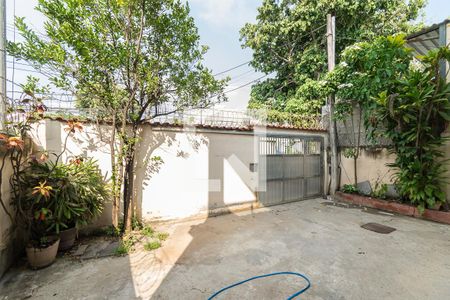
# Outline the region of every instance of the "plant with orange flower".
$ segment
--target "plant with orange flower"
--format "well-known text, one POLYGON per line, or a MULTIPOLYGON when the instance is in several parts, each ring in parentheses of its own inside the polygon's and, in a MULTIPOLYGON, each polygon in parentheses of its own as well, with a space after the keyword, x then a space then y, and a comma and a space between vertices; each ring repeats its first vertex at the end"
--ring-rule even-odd
POLYGON ((64 129, 67 132, 75 133, 76 132, 82 132, 83 130, 83 126, 80 122, 72 120, 69 120, 66 125, 64 129))

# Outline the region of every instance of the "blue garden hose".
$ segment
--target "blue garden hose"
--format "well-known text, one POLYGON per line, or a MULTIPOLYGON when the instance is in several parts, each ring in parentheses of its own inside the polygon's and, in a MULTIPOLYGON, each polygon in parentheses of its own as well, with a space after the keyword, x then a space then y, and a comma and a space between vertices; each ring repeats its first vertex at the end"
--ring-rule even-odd
POLYGON ((208 298, 208 300, 210 300, 214 298, 218 295, 227 290, 237 286, 253 280, 272 276, 281 275, 293 275, 298 276, 306 280, 308 284, 306 287, 288 297, 287 300, 291 300, 300 295, 310 288, 311 284, 310 280, 304 275, 299 273, 293 272, 274 272, 276 273, 272 273, 253 277, 233 284, 226 287, 218 291, 208 298))

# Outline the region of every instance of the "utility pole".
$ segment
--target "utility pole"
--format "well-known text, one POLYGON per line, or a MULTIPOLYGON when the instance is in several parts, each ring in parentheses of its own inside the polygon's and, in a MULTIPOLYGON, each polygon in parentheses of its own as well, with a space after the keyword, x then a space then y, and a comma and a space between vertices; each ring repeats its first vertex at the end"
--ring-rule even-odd
MULTIPOLYGON (((337 134, 337 130, 336 121, 334 118, 334 111, 335 97, 334 93, 329 96, 328 102, 329 106, 329 139, 331 159, 331 177, 330 194, 334 195, 338 188, 338 165, 337 134)), ((328 13, 327 18, 327 43, 328 65, 328 72, 333 71, 335 67, 335 16, 328 13)))
POLYGON ((7 101, 6 88, 6 76, 7 78, 6 71, 6 0, 0 0, 0 60, 0 130, 4 129, 5 123, 6 105, 7 101))

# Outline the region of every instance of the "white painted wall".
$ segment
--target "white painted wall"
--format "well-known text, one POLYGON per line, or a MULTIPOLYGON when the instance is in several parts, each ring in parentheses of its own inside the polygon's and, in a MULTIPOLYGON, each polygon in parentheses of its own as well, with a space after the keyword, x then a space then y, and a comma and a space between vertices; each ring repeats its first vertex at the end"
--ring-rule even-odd
MULTIPOLYGON (((14 257, 13 240, 16 234, 13 227, 10 219, 4 209, 0 206, 0 278, 6 270, 10 265, 14 257)), ((10 199, 10 190, 9 179, 12 174, 12 170, 10 164, 10 162, 7 158, 5 162, 5 167, 3 171, 3 179, 0 183, 0 187, 2 195, 2 198, 7 210, 14 216, 14 212, 11 206, 10 199)), ((3 153, 0 153, 0 164, 3 159, 3 153)))
MULTIPOLYGON (((387 164, 395 162, 395 155, 390 153, 388 150, 383 148, 375 151, 371 150, 362 149, 357 160, 357 172, 358 182, 369 181, 374 188, 378 184, 392 184, 394 171, 393 169, 388 167, 387 164)), ((342 187, 346 184, 354 184, 354 158, 346 158, 341 152, 341 173, 340 186, 342 187)))
MULTIPOLYGON (((140 134, 140 141, 136 159, 135 192, 138 208, 144 220, 185 218, 212 210, 238 204, 252 203, 256 201, 256 191, 258 184, 258 174, 249 170, 250 163, 258 163, 258 144, 254 132, 248 131, 241 132, 205 130, 196 130, 192 128, 155 128, 149 125, 143 125, 140 134), (152 158, 162 158, 162 164, 158 165, 152 158)), ((68 150, 63 157, 63 162, 76 154, 97 159, 100 167, 108 177, 111 172, 108 139, 109 127, 86 123, 83 132, 75 134, 68 139, 68 150)), ((36 127, 35 140, 38 148, 60 152, 66 135, 64 122, 46 120, 40 122, 36 127)), ((110 223, 111 208, 109 206, 99 224, 105 225, 110 223)), ((279 134, 312 134, 291 130, 270 130, 279 134)), ((265 133, 262 127, 256 132, 260 134, 265 133)))

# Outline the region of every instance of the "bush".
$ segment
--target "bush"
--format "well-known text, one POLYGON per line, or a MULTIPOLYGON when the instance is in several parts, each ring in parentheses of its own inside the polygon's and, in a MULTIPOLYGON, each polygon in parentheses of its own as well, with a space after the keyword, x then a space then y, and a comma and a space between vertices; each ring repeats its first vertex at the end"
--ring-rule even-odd
POLYGON ((148 237, 152 237, 154 233, 154 230, 149 226, 148 225, 144 226, 141 230, 141 234, 143 234, 143 235, 148 237))
POLYGON ((151 251, 157 249, 161 247, 161 242, 159 241, 153 241, 149 242, 144 245, 144 249, 147 251, 151 251))
POLYGON ((387 197, 388 185, 383 183, 384 184, 380 184, 379 182, 376 182, 373 190, 371 196, 375 198, 386 199, 387 197))
POLYGON ((120 242, 120 244, 116 250, 117 251, 115 251, 117 255, 121 255, 129 253, 134 250, 134 247, 137 242, 138 242, 138 238, 134 235, 133 234, 129 234, 129 235, 124 236, 120 242))
POLYGON ((169 234, 167 233, 161 232, 157 234, 157 236, 158 240, 163 241, 165 241, 169 236, 169 234))
POLYGON ((392 151, 396 154, 396 161, 388 166, 395 168, 395 182, 401 197, 417 206, 420 212, 435 205, 446 201, 445 194, 442 189, 444 183, 445 164, 440 160, 443 156, 442 147, 446 138, 441 136, 450 118, 450 83, 446 83, 444 79, 439 76, 440 61, 445 60, 450 61, 450 49, 443 47, 422 57, 423 70, 410 69, 397 81, 395 86, 389 90, 382 93, 377 97, 376 102, 370 122, 376 129, 376 134, 388 137, 393 143, 392 151))
POLYGON ((107 186, 95 161, 76 158, 67 164, 39 160, 35 159, 30 161, 28 165, 18 173, 17 188, 20 192, 20 199, 16 199, 16 203, 24 213, 30 224, 31 239, 37 241, 52 232, 58 233, 64 229, 86 224, 101 213, 109 195, 107 186))
POLYGON ((345 184, 342 189, 343 192, 346 193, 354 194, 358 193, 358 190, 356 186, 352 184, 345 184))

